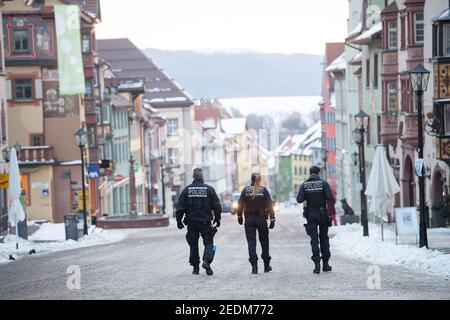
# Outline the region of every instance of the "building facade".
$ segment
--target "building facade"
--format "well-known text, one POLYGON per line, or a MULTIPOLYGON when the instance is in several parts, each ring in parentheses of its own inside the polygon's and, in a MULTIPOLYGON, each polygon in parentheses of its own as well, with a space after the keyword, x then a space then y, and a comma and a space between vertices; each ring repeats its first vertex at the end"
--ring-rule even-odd
POLYGON ((324 58, 324 68, 322 84, 322 100, 320 103, 320 110, 322 129, 322 168, 322 177, 327 180, 334 192, 336 191, 336 125, 335 98, 333 78, 331 76, 326 70, 337 58, 341 56, 344 51, 344 43, 327 43, 324 58))
MULTIPOLYGON (((380 133, 381 121, 380 113, 382 109, 382 90, 380 72, 382 49, 382 32, 381 11, 384 9, 385 1, 379 0, 365 0, 359 1, 360 11, 360 20, 357 28, 347 40, 347 47, 352 46, 351 49, 358 48, 359 52, 352 58, 351 63, 360 67, 357 78, 358 87, 357 102, 357 108, 347 113, 350 118, 348 120, 349 126, 347 126, 342 139, 346 141, 347 147, 341 150, 341 161, 344 165, 351 164, 351 156, 353 152, 359 152, 351 146, 351 132, 356 128, 355 124, 354 117, 359 111, 363 111, 369 115, 369 119, 365 137, 365 171, 367 175, 366 180, 367 180, 375 153, 376 146, 381 143, 380 133)), ((343 194, 351 205, 360 207, 360 196, 359 173, 356 169, 346 181, 349 191, 343 194)), ((369 211, 369 220, 373 220, 375 213, 369 211)), ((346 88, 344 92, 348 91, 346 88)))
MULTIPOLYGON (((162 213, 173 212, 174 204, 177 200, 182 190, 192 179, 193 156, 195 147, 192 137, 194 119, 193 98, 164 71, 151 60, 128 39, 97 40, 98 49, 103 58, 112 66, 113 71, 121 82, 119 89, 123 87, 134 88, 133 79, 141 78, 145 86, 145 90, 137 105, 136 96, 132 98, 135 103, 135 111, 141 116, 139 121, 140 125, 139 134, 136 130, 132 130, 133 136, 141 138, 141 143, 137 139, 129 145, 137 160, 145 168, 137 173, 136 182, 143 181, 144 177, 152 176, 155 180, 157 176, 155 169, 159 167, 161 184, 156 183, 153 179, 153 184, 146 183, 146 192, 147 198, 154 199, 157 192, 162 213), (146 167, 145 156, 140 153, 149 148, 144 145, 150 138, 144 137, 146 124, 148 117, 143 117, 145 104, 159 111, 165 117, 166 126, 159 126, 164 132, 158 139, 163 148, 159 151, 163 153, 156 158, 152 156, 146 161, 152 163, 146 167), (153 169, 153 173, 149 170, 153 169)), ((141 194, 138 184, 137 189, 137 195, 141 194)), ((153 209, 155 204, 151 203, 153 209)))
POLYGON ((383 143, 388 146, 388 155, 394 168, 395 175, 401 187, 401 192, 396 198, 394 207, 416 207, 418 203, 418 197, 417 178, 414 172, 415 161, 418 145, 418 122, 417 105, 412 90, 408 72, 420 64, 424 65, 424 9, 425 1, 410 1, 390 1, 388 5, 381 13, 383 28, 382 34, 383 62, 381 74, 383 98, 382 104, 380 137, 383 143))
MULTIPOLYGON (((74 195, 81 189, 80 151, 73 141, 73 134, 86 124, 89 106, 81 95, 61 96, 59 90, 58 59, 56 49, 57 39, 55 29, 55 19, 53 5, 69 3, 65 1, 26 2, 16 0, 4 3, 2 7, 6 74, 6 92, 8 121, 16 125, 8 127, 8 134, 11 140, 20 143, 22 147, 19 158, 28 219, 42 219, 62 223, 65 213, 78 210, 74 195)), ((83 9, 80 12, 81 26, 95 24, 95 19, 83 9)), ((88 64, 91 54, 84 54, 83 58, 86 74, 88 64)), ((85 155, 88 163, 91 156, 96 155, 88 151, 85 155)))
MULTIPOLYGON (((0 113, 1 117, 0 122, 0 151, 8 147, 7 126, 8 125, 7 118, 6 95, 5 77, 4 46, 3 28, 0 27, 0 113)), ((7 233, 8 227, 8 214, 7 191, 6 186, 2 186, 2 189, 0 189, 0 239, 7 233)), ((5 159, 3 159, 3 155, 1 153, 1 164, 0 173, 7 173, 7 165, 5 159)), ((3 25, 2 20, 2 16, 0 13, 0 26, 3 25)), ((0 9, 2 9, 3 3, 5 1, 0 1, 0 9)))
POLYGON ((449 216, 444 214, 445 208, 443 204, 449 199, 450 169, 450 150, 448 146, 450 139, 450 101, 449 86, 450 54, 449 50, 450 38, 450 6, 447 1, 426 1, 424 8, 424 18, 426 22, 424 28, 424 47, 425 67, 432 72, 428 89, 424 94, 425 146, 424 151, 428 168, 426 183, 426 193, 430 210, 430 226, 435 227, 445 227, 449 222, 449 216))

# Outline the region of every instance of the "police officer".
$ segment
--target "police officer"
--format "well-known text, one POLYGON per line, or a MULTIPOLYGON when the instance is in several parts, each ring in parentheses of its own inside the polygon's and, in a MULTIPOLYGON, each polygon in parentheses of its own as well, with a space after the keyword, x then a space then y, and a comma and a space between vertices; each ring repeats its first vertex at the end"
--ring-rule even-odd
POLYGON ((314 273, 319 274, 320 272, 320 259, 322 254, 323 268, 323 272, 330 272, 332 269, 328 263, 331 255, 329 248, 328 228, 329 228, 331 220, 327 212, 326 201, 333 201, 333 196, 329 184, 325 181, 321 180, 319 176, 320 172, 320 168, 315 166, 310 169, 310 178, 302 184, 297 196, 297 202, 302 203, 306 201, 306 205, 304 205, 304 215, 307 220, 306 231, 311 239, 312 259, 315 265, 314 273), (320 250, 319 247, 319 241, 320 243, 320 250))
POLYGON ((243 225, 243 212, 245 216, 245 232, 248 244, 249 260, 252 266, 252 274, 258 274, 258 257, 256 251, 256 233, 258 230, 259 239, 262 249, 262 258, 264 262, 264 272, 268 272, 272 271, 270 264, 271 258, 269 254, 269 228, 273 229, 275 225, 275 218, 272 201, 269 192, 265 187, 261 186, 261 175, 258 173, 253 173, 251 177, 251 185, 243 189, 238 204, 237 214, 239 224, 243 225), (268 228, 267 220, 270 216, 270 225, 268 228))
POLYGON ((180 195, 176 215, 177 225, 179 229, 183 229, 187 224, 187 232, 186 239, 190 247, 190 255, 189 262, 193 267, 193 274, 198 276, 200 262, 198 242, 201 234, 205 248, 203 256, 202 267, 206 270, 206 274, 210 276, 214 274, 211 268, 215 253, 215 249, 213 241, 214 236, 220 224, 222 208, 218 197, 213 187, 209 186, 204 183, 202 169, 196 168, 193 172, 194 182, 185 188, 180 195), (213 220, 214 227, 210 222, 213 220))

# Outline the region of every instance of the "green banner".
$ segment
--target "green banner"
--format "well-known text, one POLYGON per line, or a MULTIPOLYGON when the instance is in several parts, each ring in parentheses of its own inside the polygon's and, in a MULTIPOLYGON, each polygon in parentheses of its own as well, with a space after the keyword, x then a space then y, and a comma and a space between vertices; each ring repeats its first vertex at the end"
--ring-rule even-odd
POLYGON ((55 18, 57 38, 58 60, 59 86, 60 95, 76 95, 85 93, 85 82, 81 47, 80 24, 80 8, 76 5, 55 5, 55 18))

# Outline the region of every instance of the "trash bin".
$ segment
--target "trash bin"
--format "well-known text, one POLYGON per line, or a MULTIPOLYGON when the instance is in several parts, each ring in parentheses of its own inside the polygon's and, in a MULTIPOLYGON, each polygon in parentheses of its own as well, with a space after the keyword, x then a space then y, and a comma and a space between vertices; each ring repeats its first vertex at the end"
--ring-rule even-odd
POLYGON ((65 226, 66 240, 73 240, 78 241, 78 222, 77 215, 73 213, 67 213, 69 214, 65 214, 64 218, 65 226))
POLYGON ((78 212, 77 214, 78 226, 77 224, 78 233, 78 237, 79 239, 83 237, 84 235, 84 219, 83 212, 78 212))
POLYGON ((18 236, 23 239, 28 240, 28 230, 27 221, 25 218, 25 220, 18 223, 18 236))

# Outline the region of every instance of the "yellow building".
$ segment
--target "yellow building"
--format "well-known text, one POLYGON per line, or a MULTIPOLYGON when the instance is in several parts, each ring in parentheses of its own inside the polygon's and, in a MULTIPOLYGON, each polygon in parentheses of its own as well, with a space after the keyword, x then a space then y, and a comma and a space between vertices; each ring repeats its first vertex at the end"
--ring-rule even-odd
MULTIPOLYGON (((6 82, 5 87, 8 116, 8 136, 11 144, 19 143, 22 147, 19 157, 19 161, 26 204, 27 219, 41 219, 62 222, 65 214, 73 210, 75 192, 81 188, 80 150, 75 144, 73 135, 87 120, 86 114, 95 114, 95 102, 93 109, 80 95, 68 96, 59 96, 59 83, 57 45, 54 10, 54 5, 67 3, 66 1, 48 0, 42 5, 31 4, 27 1, 14 0, 3 2, 2 12, 4 38, 6 82)), ((90 28, 96 23, 96 18, 81 9, 81 24, 90 28)), ((93 77, 92 68, 85 66, 85 78, 93 77)), ((83 57, 87 62, 93 53, 83 50, 83 57)), ((84 48, 87 50, 88 37, 84 37, 84 48)))
POLYGON ((309 175, 309 168, 313 165, 312 158, 312 154, 307 152, 297 152, 292 154, 291 155, 291 163, 292 181, 292 185, 294 194, 298 191, 302 183, 308 179, 309 175))

